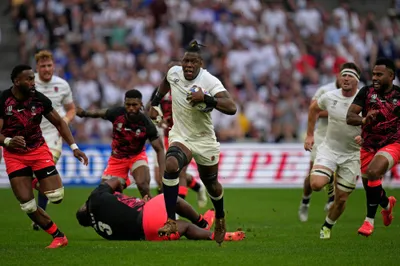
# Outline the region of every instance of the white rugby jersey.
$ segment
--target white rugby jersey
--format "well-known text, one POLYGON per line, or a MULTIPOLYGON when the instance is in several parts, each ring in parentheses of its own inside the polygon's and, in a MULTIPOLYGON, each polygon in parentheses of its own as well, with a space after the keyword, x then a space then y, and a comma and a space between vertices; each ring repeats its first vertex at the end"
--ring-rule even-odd
MULTIPOLYGON (((323 140, 325 137, 327 130, 328 122, 328 118, 326 117, 319 117, 316 129, 314 133, 314 141, 315 145, 319 145, 323 140)), ((318 89, 312 99, 313 100, 317 100, 324 94, 329 91, 335 90, 337 89, 336 84, 336 82, 332 82, 322 86, 318 88, 318 89)))
POLYGON ((360 152, 360 146, 354 141, 355 137, 361 134, 361 126, 355 126, 347 125, 346 120, 347 112, 357 93, 351 97, 346 97, 342 95, 342 89, 337 89, 323 94, 318 100, 318 104, 321 109, 328 111, 328 123, 326 135, 321 145, 327 147, 332 151, 339 154, 348 155, 360 152))
MULTIPOLYGON (((55 110, 59 113, 61 117, 64 117, 66 113, 64 107, 65 104, 69 104, 73 102, 72 92, 70 87, 68 83, 63 79, 57 76, 53 75, 49 82, 45 82, 40 80, 38 73, 35 73, 35 86, 36 90, 42 93, 46 96, 52 101, 52 105, 55 110)), ((58 131, 47 119, 43 117, 41 124, 41 128, 43 135, 47 134, 49 132, 58 131)))
POLYGON ((173 120, 173 126, 170 132, 185 139, 192 140, 198 137, 210 137, 214 139, 216 138, 211 117, 211 113, 204 113, 191 106, 191 105, 187 99, 187 95, 190 89, 194 85, 200 87, 210 93, 211 96, 215 96, 218 93, 226 90, 218 78, 215 77, 206 70, 201 68, 197 77, 193 80, 186 80, 183 74, 183 70, 181 66, 175 66, 170 68, 167 74, 167 79, 171 88, 173 120))

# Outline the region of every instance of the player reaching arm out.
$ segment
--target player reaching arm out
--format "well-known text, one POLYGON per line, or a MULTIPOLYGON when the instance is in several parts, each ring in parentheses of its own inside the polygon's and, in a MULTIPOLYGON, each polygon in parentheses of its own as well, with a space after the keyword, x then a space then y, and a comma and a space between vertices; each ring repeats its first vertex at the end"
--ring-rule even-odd
POLYGON ((150 175, 145 147, 146 140, 148 139, 156 152, 160 168, 160 172, 164 173, 165 165, 164 149, 155 126, 145 114, 140 111, 143 107, 141 91, 131 90, 125 93, 124 107, 116 107, 107 109, 87 111, 77 107, 77 116, 81 117, 100 118, 110 121, 113 125, 112 144, 112 153, 109 160, 108 165, 103 174, 103 182, 116 176, 126 187, 130 185, 130 181, 128 177, 128 172, 131 172, 135 180, 137 186, 142 196, 150 195, 150 190, 149 186, 150 180, 150 175))

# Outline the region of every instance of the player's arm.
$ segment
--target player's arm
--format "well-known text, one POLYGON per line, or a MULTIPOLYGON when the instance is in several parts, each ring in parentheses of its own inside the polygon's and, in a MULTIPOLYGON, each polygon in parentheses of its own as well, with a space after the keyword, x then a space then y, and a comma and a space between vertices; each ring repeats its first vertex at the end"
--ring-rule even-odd
POLYGON ((162 82, 159 86, 156 92, 154 97, 151 102, 150 106, 149 115, 152 120, 157 122, 157 123, 161 121, 162 117, 162 112, 160 106, 159 108, 160 103, 163 98, 171 89, 170 84, 167 79, 167 76, 165 76, 162 82))
POLYGON ((165 167, 165 152, 163 143, 161 138, 159 137, 154 140, 150 142, 152 146, 155 151, 157 156, 157 160, 159 167, 160 176, 162 176, 164 175, 165 167))
POLYGON ((207 95, 203 96, 205 97, 204 101, 208 106, 209 104, 208 102, 214 102, 215 100, 215 103, 210 104, 212 105, 216 104, 215 105, 215 109, 216 109, 221 112, 228 115, 235 115, 237 111, 237 107, 230 94, 228 91, 223 91, 218 93, 213 97, 207 95))
MULTIPOLYGON (((13 138, 7 137, 0 133, 0 144, 1 146, 20 147, 25 147, 26 145, 26 141, 25 143, 24 137, 20 136, 14 136, 13 138)), ((0 118, 0 131, 1 131, 3 127, 4 119, 2 118, 0 118)))
POLYGON ((307 133, 306 138, 304 142, 304 146, 305 150, 310 151, 311 151, 314 144, 314 132, 316 123, 319 116, 319 113, 325 109, 326 109, 324 104, 325 100, 325 97, 321 97, 318 101, 315 101, 310 105, 309 110, 308 116, 307 133))
POLYGON ((164 176, 165 166, 165 153, 164 146, 162 140, 163 139, 159 136, 158 131, 154 124, 150 121, 148 119, 147 126, 147 131, 148 139, 150 142, 157 155, 157 161, 159 166, 160 176, 164 176))
POLYGON ((72 103, 64 104, 64 109, 66 110, 66 114, 63 119, 68 124, 73 120, 76 114, 76 107, 73 101, 72 103))
POLYGON ((81 161, 86 165, 88 164, 88 159, 85 154, 81 151, 79 149, 66 122, 63 120, 55 109, 52 109, 51 111, 44 115, 47 120, 54 125, 59 132, 62 137, 67 143, 73 151, 75 157, 79 159, 81 161))
POLYGON ((63 117, 64 121, 68 124, 73 120, 76 114, 76 108, 75 104, 73 100, 72 91, 68 83, 66 81, 66 90, 67 94, 66 95, 62 101, 63 106, 66 111, 66 115, 63 117))
POLYGON ((355 126, 359 126, 363 124, 365 124, 366 119, 359 115, 362 111, 363 107, 353 103, 349 108, 347 114, 346 119, 346 123, 349 125, 355 126))
POLYGON ((308 117, 307 132, 307 136, 314 136, 314 132, 316 123, 319 116, 320 112, 325 111, 319 107, 318 102, 319 101, 315 101, 310 105, 309 110, 308 117))
POLYGON ((76 107, 76 114, 77 116, 82 118, 86 117, 93 118, 99 118, 106 119, 107 116, 106 116, 108 109, 92 110, 87 111, 79 107, 76 107))
POLYGON ((346 117, 346 123, 349 125, 355 126, 359 126, 365 124, 367 120, 367 118, 363 118, 363 117, 359 115, 362 111, 364 109, 366 97, 367 97, 367 87, 363 87, 358 93, 354 99, 348 110, 346 117))
MULTIPOLYGON (((328 111, 326 110, 321 110, 318 114, 318 118, 327 118, 328 116, 328 111)), ((317 103, 317 100, 312 100, 310 105, 312 105, 314 102, 317 103)))

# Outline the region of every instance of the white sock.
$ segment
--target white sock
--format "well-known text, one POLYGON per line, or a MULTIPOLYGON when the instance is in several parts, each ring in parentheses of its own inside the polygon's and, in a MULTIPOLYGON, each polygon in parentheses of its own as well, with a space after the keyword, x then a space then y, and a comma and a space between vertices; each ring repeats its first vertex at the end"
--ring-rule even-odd
POLYGON ((326 223, 331 224, 329 225, 333 225, 337 222, 332 220, 327 216, 326 215, 326 220, 325 218, 326 223))
POLYGON ((374 226, 374 219, 372 218, 367 217, 366 216, 365 221, 367 221, 372 225, 374 226))

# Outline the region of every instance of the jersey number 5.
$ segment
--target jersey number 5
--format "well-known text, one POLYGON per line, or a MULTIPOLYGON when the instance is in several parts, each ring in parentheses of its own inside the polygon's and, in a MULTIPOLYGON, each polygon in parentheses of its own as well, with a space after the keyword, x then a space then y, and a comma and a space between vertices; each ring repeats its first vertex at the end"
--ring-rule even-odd
POLYGON ((100 221, 98 221, 97 226, 99 230, 100 231, 106 233, 108 235, 112 235, 112 231, 111 227, 107 224, 100 221))

